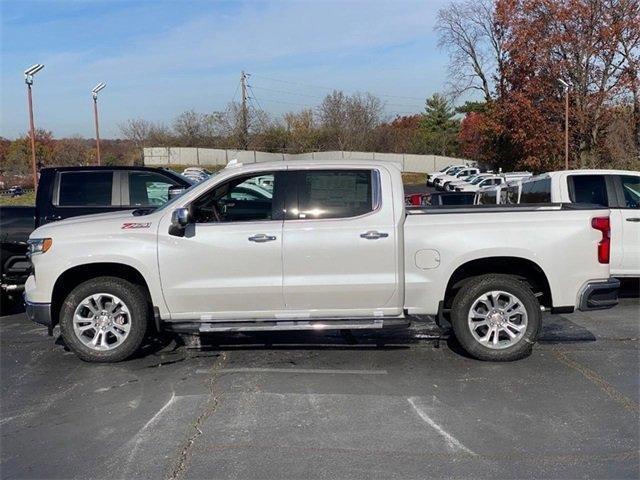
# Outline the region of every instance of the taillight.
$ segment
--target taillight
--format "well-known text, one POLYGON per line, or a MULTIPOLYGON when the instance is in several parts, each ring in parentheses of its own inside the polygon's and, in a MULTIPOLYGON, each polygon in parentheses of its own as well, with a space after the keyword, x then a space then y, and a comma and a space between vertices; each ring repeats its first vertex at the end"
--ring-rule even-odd
POLYGON ((602 238, 598 244, 597 250, 599 263, 608 264, 610 260, 610 221, 609 217, 597 217, 592 219, 591 223, 592 227, 602 233, 602 238))

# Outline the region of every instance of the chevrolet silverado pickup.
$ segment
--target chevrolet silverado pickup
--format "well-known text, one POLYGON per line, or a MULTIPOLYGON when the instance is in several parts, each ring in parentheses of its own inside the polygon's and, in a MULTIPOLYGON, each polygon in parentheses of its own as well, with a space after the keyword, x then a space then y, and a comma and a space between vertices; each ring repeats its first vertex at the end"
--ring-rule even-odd
POLYGON ((406 208, 400 167, 390 162, 339 161, 302 161, 242 164, 232 163, 214 177, 196 185, 154 211, 136 210, 67 219, 38 228, 29 239, 34 270, 26 282, 25 295, 28 317, 52 330, 58 323, 64 341, 83 361, 112 362, 126 359, 138 349, 148 331, 164 330, 187 334, 278 330, 365 329, 406 326, 415 315, 433 315, 441 325, 450 324, 459 342, 470 355, 483 360, 508 361, 528 356, 540 331, 543 310, 562 313, 612 307, 617 303, 618 281, 609 277, 609 210, 599 207, 576 205, 406 208))

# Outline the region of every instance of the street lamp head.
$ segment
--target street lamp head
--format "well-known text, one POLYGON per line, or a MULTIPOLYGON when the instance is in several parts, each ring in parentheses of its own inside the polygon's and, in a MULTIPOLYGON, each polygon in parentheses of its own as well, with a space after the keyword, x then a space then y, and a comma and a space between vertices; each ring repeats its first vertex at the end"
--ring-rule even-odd
POLYGON ((96 94, 100 91, 106 87, 106 83, 102 82, 101 82, 92 89, 92 93, 96 94))
POLYGON ((106 87, 106 83, 105 82, 101 82, 92 89, 92 96, 95 102, 96 101, 97 101, 98 92, 105 88, 106 87))
POLYGON ((30 67, 24 71, 25 78, 25 82, 30 85, 33 83, 33 76, 38 72, 44 68, 44 64, 35 64, 30 67))
POLYGON ((25 70, 24 74, 26 75, 30 75, 30 76, 34 75, 42 69, 44 68, 44 65, 42 64, 36 64, 32 66, 25 70))
POLYGON ((572 87, 572 84, 569 82, 567 82, 561 78, 559 78, 558 81, 560 83, 564 86, 565 89, 568 89, 572 87))

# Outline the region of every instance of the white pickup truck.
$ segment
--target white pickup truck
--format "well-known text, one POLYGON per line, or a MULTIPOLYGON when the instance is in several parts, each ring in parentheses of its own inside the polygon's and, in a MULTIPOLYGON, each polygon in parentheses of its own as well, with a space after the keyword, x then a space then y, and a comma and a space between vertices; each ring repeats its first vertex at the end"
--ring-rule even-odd
POLYGON ((83 360, 104 362, 121 361, 136 352, 149 328, 185 333, 267 330, 370 329, 407 325, 413 315, 434 315, 439 323, 450 322, 461 345, 474 357, 487 360, 512 360, 528 356, 540 330, 542 310, 564 313, 615 306, 619 281, 610 278, 608 259, 608 210, 572 206, 448 207, 405 209, 401 169, 390 162, 337 161, 323 163, 299 161, 232 165, 155 210, 139 210, 72 218, 40 227, 29 237, 34 270, 24 287, 28 317, 52 329, 59 323, 65 343, 83 360))
POLYGON ((610 209, 611 235, 611 275, 618 277, 640 277, 640 172, 620 170, 598 170, 587 169, 550 172, 523 180, 520 190, 519 202, 523 204, 540 203, 585 203, 603 206, 610 209))

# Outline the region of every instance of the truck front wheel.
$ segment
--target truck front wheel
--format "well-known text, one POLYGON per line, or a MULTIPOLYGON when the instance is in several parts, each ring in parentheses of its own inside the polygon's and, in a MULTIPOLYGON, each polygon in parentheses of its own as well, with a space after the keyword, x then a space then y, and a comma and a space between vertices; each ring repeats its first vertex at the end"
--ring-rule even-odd
POLYGON ((490 274, 477 277, 467 281, 454 298, 451 314, 452 326, 457 339, 466 352, 477 359, 492 361, 513 361, 530 355, 533 345, 536 341, 541 327, 541 311, 539 303, 529 286, 510 275, 490 274))
POLYGON ((64 301, 60 313, 60 324, 62 336, 66 344, 82 360, 92 362, 118 362, 130 357, 140 346, 144 338, 148 322, 148 306, 146 297, 139 286, 117 277, 97 277, 81 284, 72 290, 64 301))

